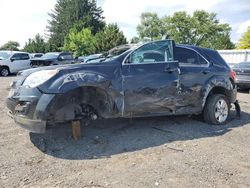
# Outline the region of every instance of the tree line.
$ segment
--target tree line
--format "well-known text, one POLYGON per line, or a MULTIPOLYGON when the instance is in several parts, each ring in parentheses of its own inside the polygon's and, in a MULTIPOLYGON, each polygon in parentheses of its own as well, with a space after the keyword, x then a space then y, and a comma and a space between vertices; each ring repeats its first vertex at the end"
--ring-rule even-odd
MULTIPOLYGON (((49 14, 50 18, 47 25, 46 40, 42 35, 38 34, 32 39, 29 39, 22 50, 32 53, 40 52, 45 53, 51 51, 70 51, 74 52, 75 56, 85 55, 104 52, 114 47, 127 43, 127 39, 116 23, 109 24, 105 23, 101 7, 97 7, 96 0, 58 0, 52 12, 49 14)), ((168 39, 174 39, 176 43, 195 45, 216 49, 232 49, 236 47, 243 49, 250 48, 250 26, 236 45, 231 41, 230 36, 231 29, 230 24, 220 23, 215 13, 210 13, 203 10, 198 10, 193 12, 191 15, 184 11, 175 12, 173 15, 167 15, 160 17, 155 13, 149 12, 141 13, 140 22, 137 27, 138 36, 133 37, 130 42, 135 43, 142 41, 146 38, 149 40, 158 40, 163 38, 168 39)), ((0 49, 18 50, 20 46, 18 42, 10 41, 3 45, 0 49)))

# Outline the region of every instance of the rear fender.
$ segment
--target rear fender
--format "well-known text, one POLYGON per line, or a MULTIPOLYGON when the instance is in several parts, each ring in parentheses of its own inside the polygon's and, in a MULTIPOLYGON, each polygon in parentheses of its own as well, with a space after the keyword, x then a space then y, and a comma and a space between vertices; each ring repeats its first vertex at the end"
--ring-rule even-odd
POLYGON ((225 91, 228 97, 229 97, 229 101, 233 103, 234 101, 235 103, 236 97, 235 88, 230 80, 231 79, 226 78, 222 76, 215 76, 206 82, 206 83, 203 88, 201 93, 202 97, 202 107, 204 107, 206 103, 207 98, 213 89, 218 88, 220 88, 225 91))

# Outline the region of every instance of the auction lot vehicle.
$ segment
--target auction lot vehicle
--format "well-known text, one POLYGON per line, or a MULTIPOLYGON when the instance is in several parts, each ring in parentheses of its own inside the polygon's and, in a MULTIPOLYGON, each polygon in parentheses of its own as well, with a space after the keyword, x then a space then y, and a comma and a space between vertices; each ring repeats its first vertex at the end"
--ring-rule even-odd
POLYGON ((28 69, 31 68, 30 65, 30 57, 29 53, 17 51, 0 51, 0 75, 3 76, 7 76, 12 73, 16 73, 22 70, 28 69))
POLYGON ((236 83, 239 88, 246 89, 250 89, 250 62, 243 62, 238 64, 237 64, 232 67, 233 71, 234 70, 236 74, 236 83))
POLYGON ((72 53, 68 52, 49 52, 38 58, 36 58, 32 59, 30 64, 32 68, 42 66, 58 65, 69 64, 74 63, 75 59, 73 57, 72 53))
POLYGON ((39 58, 43 56, 45 54, 41 53, 33 53, 31 54, 30 54, 33 60, 33 58, 39 58))
POLYGON ((122 117, 126 118, 137 117, 175 115, 194 114, 203 114, 205 121, 210 124, 215 124, 219 125, 227 122, 231 105, 232 103, 236 103, 236 97, 237 89, 235 83, 235 74, 227 64, 216 51, 209 49, 186 45, 175 45, 174 40, 161 40, 147 43, 135 48, 126 51, 120 55, 108 59, 100 63, 79 64, 59 66, 45 67, 23 71, 18 74, 17 81, 12 83, 12 88, 7 100, 7 106, 16 123, 33 132, 44 133, 48 124, 53 123, 79 120, 80 119, 113 118, 122 117))

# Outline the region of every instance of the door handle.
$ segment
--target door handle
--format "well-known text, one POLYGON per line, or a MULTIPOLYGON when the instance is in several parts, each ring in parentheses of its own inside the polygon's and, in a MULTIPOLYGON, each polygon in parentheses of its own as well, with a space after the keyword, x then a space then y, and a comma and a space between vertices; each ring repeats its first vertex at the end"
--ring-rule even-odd
POLYGON ((209 69, 205 70, 204 69, 203 74, 207 74, 211 72, 211 70, 207 70, 209 69))
POLYGON ((175 69, 170 67, 166 67, 164 70, 164 72, 171 73, 175 71, 175 69))

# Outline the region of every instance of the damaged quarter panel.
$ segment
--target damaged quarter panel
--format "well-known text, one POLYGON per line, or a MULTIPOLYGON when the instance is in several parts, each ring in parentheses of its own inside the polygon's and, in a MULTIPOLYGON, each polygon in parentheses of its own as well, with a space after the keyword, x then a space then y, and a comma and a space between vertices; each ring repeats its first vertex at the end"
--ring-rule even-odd
MULTIPOLYGON (((61 121, 68 120, 75 118, 75 114, 70 114, 69 110, 70 111, 75 111, 79 112, 78 115, 81 115, 82 104, 87 104, 93 107, 97 112, 101 116, 105 118, 120 117, 123 109, 123 94, 121 86, 121 63, 116 60, 107 62, 95 64, 95 63, 79 65, 74 67, 60 70, 59 74, 52 80, 45 84, 40 86, 39 89, 46 93, 53 93, 57 95, 50 105, 51 112, 59 111, 55 120, 61 121), (65 118, 62 116, 68 116, 65 118)), ((48 114, 48 116, 53 116, 56 114, 48 114)))

